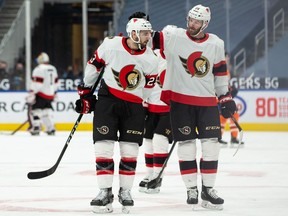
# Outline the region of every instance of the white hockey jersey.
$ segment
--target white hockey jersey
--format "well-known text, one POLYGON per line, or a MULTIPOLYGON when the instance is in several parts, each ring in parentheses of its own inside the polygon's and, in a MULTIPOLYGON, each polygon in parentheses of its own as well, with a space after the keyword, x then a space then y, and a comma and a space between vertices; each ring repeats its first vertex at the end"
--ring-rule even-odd
POLYGON ((108 87, 110 93, 117 97, 127 101, 138 103, 142 103, 151 93, 156 81, 158 64, 157 55, 153 52, 151 48, 147 47, 139 51, 132 50, 127 46, 125 37, 116 36, 114 37, 107 37, 94 53, 94 57, 88 61, 85 70, 84 79, 83 79, 86 86, 93 86, 97 79, 100 71, 105 65, 105 70, 103 74, 103 78, 108 87))
POLYGON ((49 64, 39 64, 32 72, 32 82, 30 87, 30 91, 34 92, 36 94, 41 97, 49 100, 53 100, 57 91, 58 87, 58 75, 57 71, 55 67, 49 64))
POLYGON ((227 68, 225 59, 224 42, 214 34, 205 34, 205 38, 200 40, 192 39, 185 29, 179 28, 170 28, 165 31, 160 32, 160 46, 162 43, 167 62, 167 67, 165 80, 161 96, 161 100, 169 104, 170 100, 184 104, 202 106, 215 106, 217 103, 216 95, 219 96, 228 93, 228 81, 227 68))
POLYGON ((158 113, 169 112, 170 110, 170 106, 169 106, 160 99, 161 94, 164 81, 165 77, 166 69, 166 64, 165 55, 164 57, 162 52, 161 54, 159 49, 153 51, 157 54, 159 63, 158 66, 158 74, 156 84, 154 88, 153 87, 153 91, 149 97, 146 102, 147 106, 149 112, 158 113))

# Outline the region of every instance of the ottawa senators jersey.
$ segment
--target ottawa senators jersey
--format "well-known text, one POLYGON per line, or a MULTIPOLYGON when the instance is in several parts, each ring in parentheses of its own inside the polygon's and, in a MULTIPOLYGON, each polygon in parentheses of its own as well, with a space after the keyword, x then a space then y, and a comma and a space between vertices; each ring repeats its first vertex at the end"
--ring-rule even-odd
POLYGON ((130 49, 126 43, 127 38, 116 36, 114 37, 107 37, 94 53, 94 57, 89 60, 85 69, 84 81, 85 85, 90 86, 94 85, 101 69, 105 66, 103 78, 108 87, 110 93, 119 98, 130 102, 141 103, 150 95, 155 84, 157 75, 158 61, 156 54, 152 50, 151 48, 147 47, 142 50, 135 51, 130 49))
POLYGON ((58 75, 57 71, 55 67, 49 64, 39 64, 32 72, 32 82, 30 87, 30 91, 32 91, 36 94, 41 97, 49 100, 53 100, 58 88, 58 75))
POLYGON ((167 62, 167 66, 166 75, 161 97, 164 102, 169 103, 170 100, 184 104, 202 106, 214 106, 217 104, 216 97, 227 93, 228 91, 228 80, 227 69, 224 50, 224 42, 214 34, 205 34, 204 38, 200 40, 196 40, 190 37, 186 30, 181 28, 170 28, 159 33, 158 34, 159 47, 163 49, 167 62))
POLYGON ((159 63, 158 66, 158 74, 155 87, 154 87, 153 91, 149 97, 146 102, 147 103, 147 107, 149 112, 158 113, 169 112, 170 110, 170 106, 169 106, 160 99, 161 94, 165 76, 166 70, 166 62, 165 57, 162 52, 161 54, 159 49, 155 50, 154 52, 157 54, 159 63))

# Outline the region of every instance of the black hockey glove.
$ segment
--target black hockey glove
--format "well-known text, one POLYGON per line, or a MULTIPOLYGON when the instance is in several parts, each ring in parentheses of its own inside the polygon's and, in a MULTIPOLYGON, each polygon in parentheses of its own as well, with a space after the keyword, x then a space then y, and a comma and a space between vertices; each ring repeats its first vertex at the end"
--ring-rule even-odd
POLYGON ((222 116, 227 119, 228 118, 230 118, 231 114, 233 115, 237 110, 236 104, 232 97, 230 93, 225 94, 227 95, 221 95, 218 99, 220 104, 221 112, 222 116))
POLYGON ((92 91, 91 93, 91 88, 87 87, 86 87, 82 84, 80 86, 79 84, 77 88, 80 99, 76 100, 75 105, 76 105, 75 110, 78 113, 85 114, 90 113, 95 110, 94 109, 97 101, 95 94, 94 96, 92 91))

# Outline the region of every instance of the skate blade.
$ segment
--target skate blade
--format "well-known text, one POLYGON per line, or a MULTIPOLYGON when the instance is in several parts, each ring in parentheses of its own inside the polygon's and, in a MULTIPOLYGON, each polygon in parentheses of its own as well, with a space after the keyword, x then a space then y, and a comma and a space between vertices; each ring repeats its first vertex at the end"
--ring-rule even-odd
POLYGON ((146 193, 147 192, 147 188, 145 187, 139 187, 139 192, 146 193))
POLYGON ((151 189, 152 188, 146 189, 146 193, 149 194, 158 194, 160 192, 160 188, 158 187, 159 188, 151 189))
POLYGON ((202 201, 201 206, 204 208, 212 210, 223 210, 223 204, 213 204, 210 202, 206 201, 202 201))
POLYGON ((92 206, 92 212, 98 214, 112 213, 113 211, 113 209, 112 204, 108 204, 105 206, 92 206))
POLYGON ((131 209, 131 206, 122 206, 122 213, 127 214, 129 214, 131 209))
POLYGON ((240 148, 244 148, 244 144, 237 145, 239 144, 237 142, 236 144, 234 143, 232 144, 231 142, 230 147, 231 148, 235 149, 240 148))
POLYGON ((194 211, 197 210, 197 206, 199 205, 196 204, 188 204, 190 208, 194 211))

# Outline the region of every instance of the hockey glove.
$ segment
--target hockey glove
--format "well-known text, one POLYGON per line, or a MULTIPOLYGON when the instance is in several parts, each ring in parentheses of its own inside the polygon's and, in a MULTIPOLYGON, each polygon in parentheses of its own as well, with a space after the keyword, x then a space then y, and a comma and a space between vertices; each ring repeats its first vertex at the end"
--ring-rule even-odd
POLYGON ((222 116, 227 119, 228 118, 230 118, 231 114, 233 115, 237 110, 236 104, 232 97, 230 93, 225 94, 227 95, 222 95, 218 98, 219 100, 221 112, 222 116))
POLYGON ((34 92, 29 92, 28 96, 25 97, 26 102, 28 105, 32 105, 36 103, 36 97, 34 92))
POLYGON ((95 94, 94 96, 92 91, 91 93, 91 88, 87 87, 86 87, 82 84, 77 87, 77 88, 80 99, 76 100, 75 105, 76 105, 75 110, 78 113, 85 114, 90 113, 94 110, 96 102, 97 102, 95 94))

